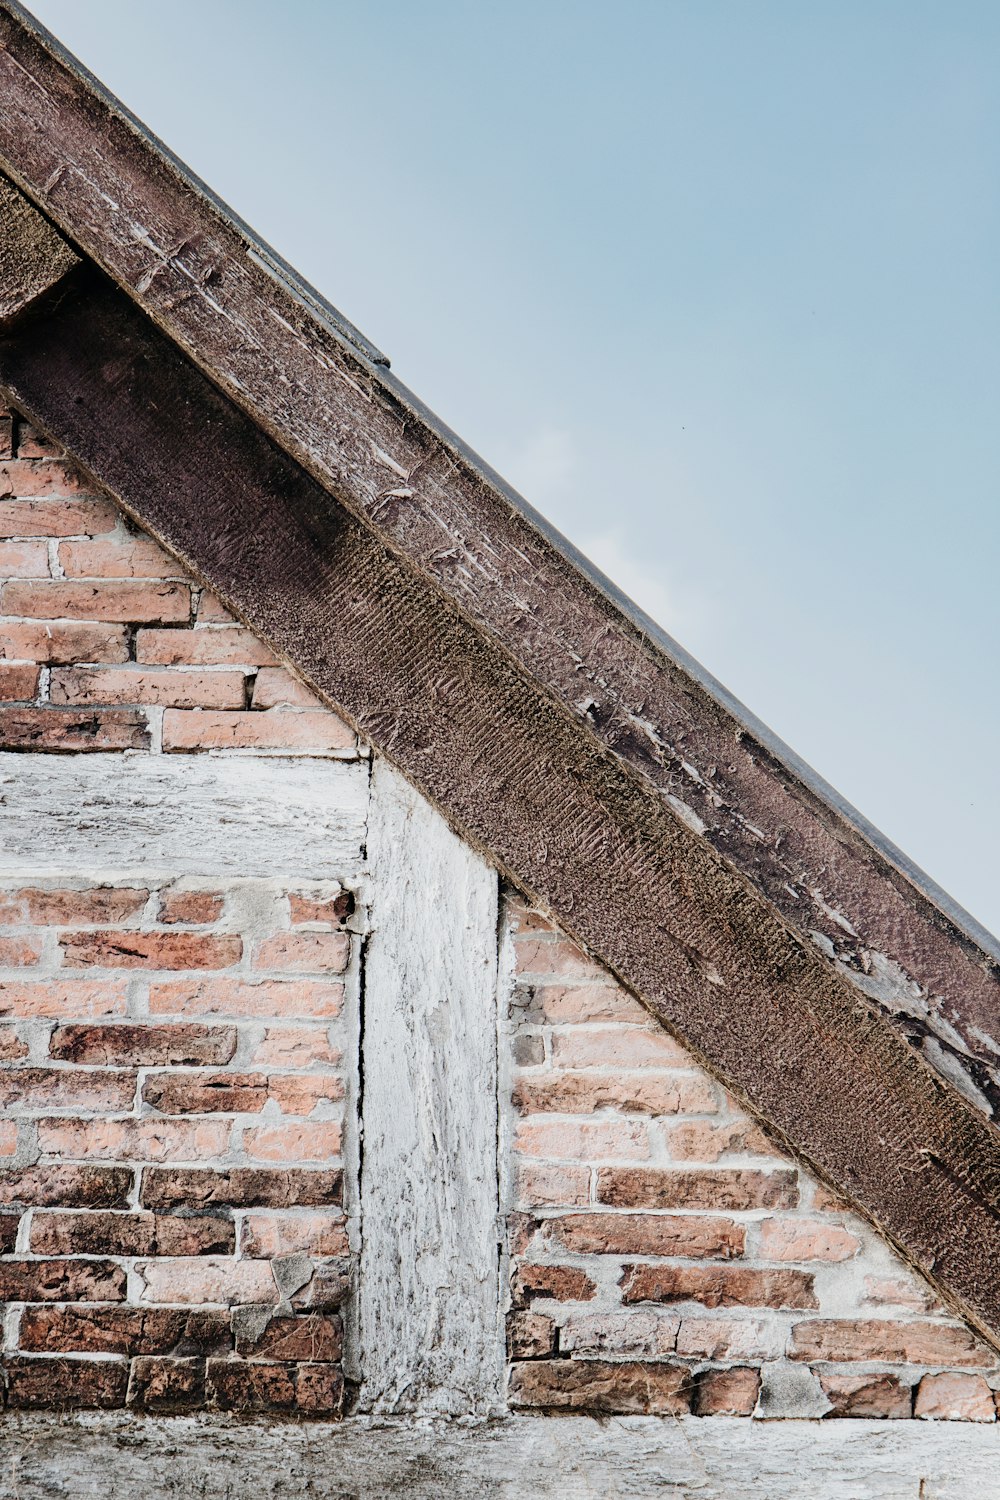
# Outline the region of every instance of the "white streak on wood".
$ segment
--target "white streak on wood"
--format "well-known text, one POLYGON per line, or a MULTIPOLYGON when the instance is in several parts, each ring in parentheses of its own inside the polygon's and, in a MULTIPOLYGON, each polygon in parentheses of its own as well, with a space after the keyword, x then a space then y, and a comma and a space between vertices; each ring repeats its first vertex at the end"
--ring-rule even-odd
POLYGON ((447 825, 437 812, 380 759, 373 770, 368 846, 372 895, 371 932, 365 963, 363 1070, 362 1254, 359 1299, 363 1410, 380 1412, 479 1413, 501 1410, 502 1342, 499 1321, 496 996, 497 876, 447 825))
POLYGON ((350 878, 361 870, 367 802, 367 765, 327 760, 92 754, 70 756, 4 753, 0 755, 0 874, 44 875, 79 867, 217 876, 229 874, 263 878, 290 875, 301 879, 350 878))
POLYGON ((609 1419, 522 1417, 493 1422, 377 1421, 353 1418, 340 1424, 253 1422, 221 1417, 137 1418, 117 1413, 45 1415, 4 1414, 3 1495, 23 1500, 136 1500, 227 1500, 246 1495, 258 1500, 290 1500, 307 1495, 318 1500, 378 1500, 397 1495, 413 1500, 650 1500, 938 1500, 1000 1500, 997 1427, 988 1425, 853 1420, 762 1422, 729 1418, 609 1419))

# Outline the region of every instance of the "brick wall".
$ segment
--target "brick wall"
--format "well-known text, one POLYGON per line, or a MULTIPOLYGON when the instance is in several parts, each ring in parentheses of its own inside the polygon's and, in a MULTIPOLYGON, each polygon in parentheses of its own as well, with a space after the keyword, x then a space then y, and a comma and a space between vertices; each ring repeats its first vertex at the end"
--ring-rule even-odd
POLYGON ((508 1320, 512 1404, 527 1410, 575 1409, 603 1412, 995 1420, 1000 1368, 995 1355, 937 1302, 927 1287, 872 1231, 770 1141, 726 1092, 614 981, 538 915, 510 896, 505 913, 511 976, 510 1206, 511 1304, 508 1320))
MULTIPOLYGON (((342 1122, 345 1077, 342 1002, 357 965, 353 895, 335 881, 179 877, 171 870, 74 869, 53 873, 0 880, 0 1154, 0 1294, 5 1307, 3 1377, 7 1407, 88 1406, 167 1410, 202 1408, 335 1415, 343 1406, 340 1307, 350 1275, 342 1201, 342 1122)), ((356 737, 149 539, 130 528, 107 501, 91 494, 28 425, 6 415, 0 423, 7 456, 0 464, 0 751, 121 752, 130 756, 231 754, 357 757, 356 737)))

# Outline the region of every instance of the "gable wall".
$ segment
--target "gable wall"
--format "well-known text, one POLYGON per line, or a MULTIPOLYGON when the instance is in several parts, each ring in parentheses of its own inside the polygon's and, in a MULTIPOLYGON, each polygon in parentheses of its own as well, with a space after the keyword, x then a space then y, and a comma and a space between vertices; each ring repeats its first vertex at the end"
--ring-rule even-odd
POLYGON ((385 835, 382 867, 373 873, 367 847, 373 796, 367 749, 208 594, 81 482, 25 424, 6 418, 9 448, 0 473, 0 776, 5 794, 0 886, 3 1205, 0 1229, 8 1406, 129 1405, 146 1410, 213 1408, 338 1415, 345 1399, 339 1306, 346 1295, 349 1390, 365 1402, 365 1338, 370 1340, 368 1410, 488 1410, 495 1264, 487 1260, 498 1186, 468 1166, 467 1102, 495 1088, 476 1130, 499 1117, 500 1199, 509 1221, 511 1402, 523 1411, 993 1418, 997 1363, 875 1236, 777 1150, 684 1051, 576 947, 511 895, 500 926, 500 1099, 493 1011, 478 997, 461 1022, 485 1027, 482 1069, 450 1118, 438 1108, 468 1049, 454 1007, 405 1022, 422 1047, 391 1047, 396 998, 386 974, 424 971, 450 941, 470 954, 446 981, 468 991, 495 963, 495 882, 468 875, 476 911, 454 909, 456 857, 404 871, 381 926, 373 918, 406 826, 436 838, 412 807, 385 835), (410 1285, 406 1326, 391 1312, 392 1236, 421 1216, 440 1253, 410 1285), (368 996, 367 1080, 371 1243, 366 1263, 360 1214, 362 981, 382 977, 368 996), (443 1262, 468 1247, 466 1323, 433 1310, 460 1305, 441 1288, 443 1262), (412 1069, 413 1133, 394 1136, 405 1065, 412 1069), (445 1057, 441 1018, 454 1019, 451 1060, 432 1089, 422 1077, 445 1057), (453 1243, 447 1241, 458 1193, 478 1200, 453 1243), (391 943, 410 907, 420 912, 404 951, 391 943), (450 1168, 432 1155, 448 1139, 450 1168))

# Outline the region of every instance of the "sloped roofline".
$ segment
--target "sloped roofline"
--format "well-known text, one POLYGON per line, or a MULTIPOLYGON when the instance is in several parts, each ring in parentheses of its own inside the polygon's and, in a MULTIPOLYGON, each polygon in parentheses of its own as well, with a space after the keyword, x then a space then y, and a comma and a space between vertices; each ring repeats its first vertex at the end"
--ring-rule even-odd
POLYGON ((123 504, 225 597, 438 804, 449 819, 599 956, 813 1167, 854 1200, 992 1340, 1000 1335, 1000 1291, 991 1287, 1000 1241, 998 1213, 1000 1066, 995 1030, 1000 946, 751 715, 445 427, 392 374, 383 355, 230 212, 12 0, 0 0, 0 166, 86 261, 77 287, 0 345, 0 380, 123 504), (362 683, 332 606, 347 579, 340 611, 357 605, 357 579, 394 601, 430 657, 417 668, 386 613, 357 613, 354 624, 383 632, 382 683, 362 683), (247 488, 237 516, 206 488, 193 495, 179 434, 198 445, 183 404, 203 414, 247 488), (163 498, 72 409, 82 390, 96 401, 105 387, 155 457, 167 491, 163 498), (531 828, 500 803, 520 795, 526 808, 543 773, 560 791, 531 809, 531 828), (406 672, 423 712, 420 735, 402 720, 406 672), (221 543, 239 526, 257 575, 221 543), (897 1170, 917 1174, 902 1193, 879 1181, 897 1170), (275 556, 274 537, 294 545, 295 572, 275 556), (508 755, 490 762, 480 743, 491 732, 508 755), (482 764, 465 766, 465 742, 476 745, 482 764), (611 891, 622 910, 601 909, 611 891))

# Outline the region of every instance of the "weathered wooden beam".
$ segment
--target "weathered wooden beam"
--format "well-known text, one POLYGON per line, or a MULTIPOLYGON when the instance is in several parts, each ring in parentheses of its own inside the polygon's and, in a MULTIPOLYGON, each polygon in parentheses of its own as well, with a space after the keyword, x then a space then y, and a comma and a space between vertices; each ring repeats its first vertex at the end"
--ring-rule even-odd
POLYGON ((565 543, 391 376, 377 352, 226 211, 12 0, 0 0, 0 158, 28 193, 252 418, 395 551, 418 567, 449 602, 481 627, 686 824, 855 985, 926 1058, 991 1116, 1000 1108, 1000 947, 565 543))
POLYGON ((60 285, 79 262, 79 258, 61 236, 7 178, 0 174, 0 329, 7 327, 60 285))
POLYGON ((1000 1133, 954 1089, 946 1085, 813 944, 800 938, 741 874, 521 665, 441 595, 424 573, 398 557, 300 468, 184 358, 132 303, 95 275, 38 319, 0 338, 0 380, 31 419, 58 437, 114 496, 281 652, 444 812, 452 826, 527 891, 550 908, 806 1162, 858 1206, 975 1326, 1000 1347, 1000 1133))

